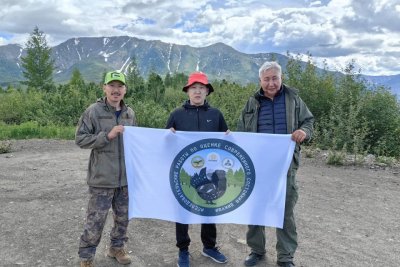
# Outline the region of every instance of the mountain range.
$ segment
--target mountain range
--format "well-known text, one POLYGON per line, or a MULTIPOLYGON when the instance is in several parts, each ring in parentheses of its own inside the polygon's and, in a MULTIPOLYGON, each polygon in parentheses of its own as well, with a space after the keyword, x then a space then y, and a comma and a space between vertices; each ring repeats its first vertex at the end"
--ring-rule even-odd
MULTIPOLYGON (((188 74, 193 71, 198 70, 205 72, 211 80, 216 79, 224 79, 242 84, 253 82, 258 83, 258 69, 263 62, 274 59, 279 61, 284 70, 289 57, 275 53, 268 53, 248 54, 242 53, 223 43, 218 43, 205 47, 196 48, 191 46, 166 43, 156 40, 151 41, 125 36, 116 37, 92 37, 72 38, 52 48, 52 57, 55 63, 55 70, 54 81, 63 83, 69 80, 74 69, 78 69, 86 81, 100 82, 105 71, 116 70, 126 71, 134 59, 142 76, 146 77, 152 70, 162 76, 168 73, 181 72, 188 74)), ((18 44, 0 46, 0 85, 16 84, 23 79, 20 56, 25 56, 26 50, 18 44)), ((400 95, 400 74, 389 76, 373 76, 361 75, 370 83, 390 87, 393 93, 400 95)))

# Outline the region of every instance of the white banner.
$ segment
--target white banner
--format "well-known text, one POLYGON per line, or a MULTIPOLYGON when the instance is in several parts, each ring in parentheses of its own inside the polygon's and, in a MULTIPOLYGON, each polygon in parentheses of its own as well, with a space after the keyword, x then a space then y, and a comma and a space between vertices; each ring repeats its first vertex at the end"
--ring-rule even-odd
POLYGON ((227 135, 219 132, 188 132, 178 131, 174 134, 168 129, 156 129, 126 126, 123 134, 129 197, 129 218, 152 218, 188 224, 201 223, 226 223, 262 225, 283 228, 283 223, 286 189, 287 172, 292 159, 295 143, 291 140, 290 135, 286 135, 233 132, 227 135))

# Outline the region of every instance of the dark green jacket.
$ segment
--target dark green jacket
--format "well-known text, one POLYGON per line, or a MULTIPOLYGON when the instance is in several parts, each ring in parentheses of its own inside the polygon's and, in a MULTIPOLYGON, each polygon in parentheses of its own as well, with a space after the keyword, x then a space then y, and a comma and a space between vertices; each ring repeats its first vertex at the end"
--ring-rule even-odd
MULTIPOLYGON (((287 129, 287 133, 290 134, 299 129, 303 130, 306 134, 306 140, 310 140, 313 133, 313 129, 314 117, 306 105, 299 96, 296 90, 288 87, 282 83, 282 87, 285 93, 286 119, 287 129)), ((249 98, 244 108, 238 121, 237 131, 248 132, 257 132, 258 119, 258 115, 260 107, 260 97, 262 97, 259 93, 261 89, 259 89, 254 95, 249 98)), ((294 156, 294 167, 297 168, 299 164, 300 150, 300 145, 296 144, 294 156)))
POLYGON ((108 104, 105 98, 101 98, 95 103, 89 106, 80 118, 77 127, 75 137, 75 142, 79 147, 92 149, 91 152, 88 167, 87 180, 88 186, 107 188, 115 188, 127 185, 124 155, 123 140, 123 135, 119 135, 116 139, 108 140, 107 135, 115 125, 133 126, 136 125, 135 115, 132 109, 121 102, 122 108, 121 113, 117 119, 115 112, 115 108, 108 104))

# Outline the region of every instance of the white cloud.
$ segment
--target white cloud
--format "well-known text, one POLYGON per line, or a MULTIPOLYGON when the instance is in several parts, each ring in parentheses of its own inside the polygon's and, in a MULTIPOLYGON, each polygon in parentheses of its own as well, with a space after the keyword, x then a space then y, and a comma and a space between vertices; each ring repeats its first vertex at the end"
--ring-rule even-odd
POLYGON ((122 0, 100 0, 93 2, 74 0, 2 0, 2 8, 0 12, 0 45, 11 43, 25 44, 35 25, 45 32, 49 45, 55 45, 74 37, 97 36, 114 36, 127 35, 150 40, 160 40, 166 42, 189 45, 197 47, 210 45, 217 42, 223 42, 244 53, 275 52, 286 54, 286 50, 295 53, 311 53, 316 62, 326 61, 332 66, 345 66, 352 58, 359 64, 364 74, 396 74, 400 72, 396 58, 400 52, 400 30, 398 22, 400 15, 400 5, 398 0, 374 0, 370 1, 354 0, 290 0, 272 1, 250 0, 239 1, 195 0, 178 1, 158 0, 138 0, 134 1, 122 0))

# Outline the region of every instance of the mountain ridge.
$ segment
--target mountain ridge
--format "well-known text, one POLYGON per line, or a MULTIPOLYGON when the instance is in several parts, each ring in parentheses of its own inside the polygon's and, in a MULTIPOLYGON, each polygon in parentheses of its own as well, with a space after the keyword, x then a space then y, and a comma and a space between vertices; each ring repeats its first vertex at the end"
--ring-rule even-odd
MULTIPOLYGON (((71 38, 52 48, 52 57, 55 62, 55 69, 54 80, 62 84, 70 79, 72 72, 75 68, 79 70, 86 81, 100 82, 103 73, 111 69, 117 69, 125 72, 134 58, 142 76, 147 77, 151 70, 163 76, 169 73, 178 72, 189 73, 196 70, 206 72, 210 79, 224 79, 243 84, 253 82, 258 83, 258 69, 262 63, 268 60, 275 59, 279 61, 284 70, 289 57, 276 53, 265 53, 249 54, 243 53, 221 42, 204 47, 194 47, 163 42, 158 40, 145 40, 129 36, 113 36, 111 37, 83 37, 71 38)), ((17 83, 23 79, 20 57, 26 55, 26 51, 21 45, 15 44, 0 46, 0 85, 4 86, 17 83)), ((369 83, 390 87, 393 93, 400 95, 400 75, 378 76, 362 75, 369 83)))

